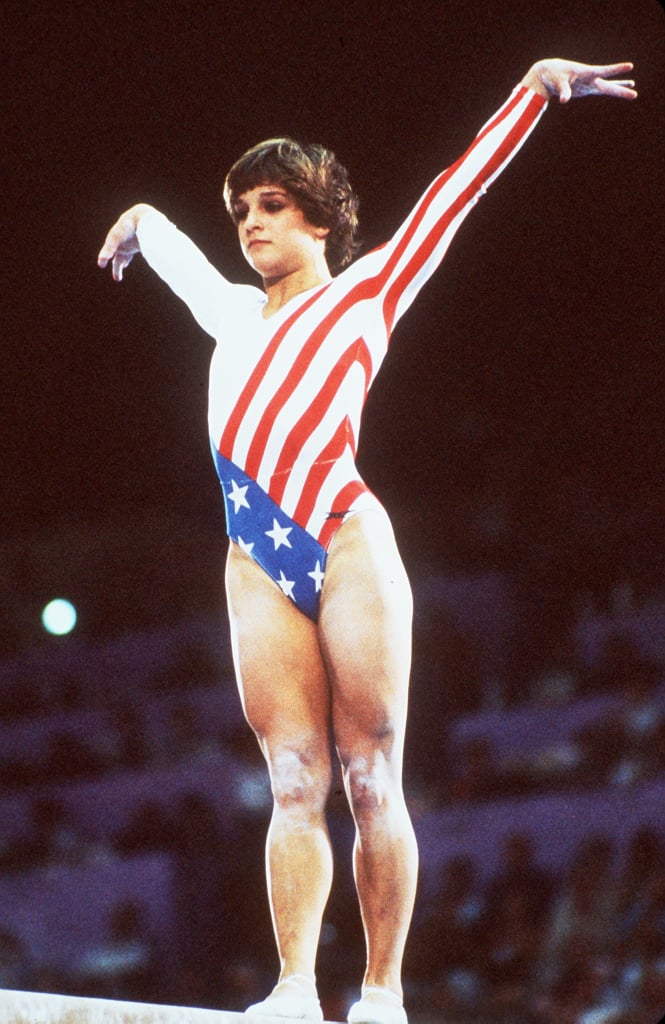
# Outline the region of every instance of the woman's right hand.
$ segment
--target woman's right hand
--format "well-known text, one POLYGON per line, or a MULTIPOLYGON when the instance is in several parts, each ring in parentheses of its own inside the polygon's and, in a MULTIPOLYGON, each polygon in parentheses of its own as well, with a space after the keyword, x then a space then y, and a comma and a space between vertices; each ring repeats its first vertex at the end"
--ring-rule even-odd
POLYGON ((123 213, 110 230, 98 255, 98 267, 105 268, 111 260, 113 279, 120 282, 123 276, 123 272, 130 264, 135 254, 141 251, 137 235, 138 222, 144 214, 153 208, 147 204, 137 204, 123 213))

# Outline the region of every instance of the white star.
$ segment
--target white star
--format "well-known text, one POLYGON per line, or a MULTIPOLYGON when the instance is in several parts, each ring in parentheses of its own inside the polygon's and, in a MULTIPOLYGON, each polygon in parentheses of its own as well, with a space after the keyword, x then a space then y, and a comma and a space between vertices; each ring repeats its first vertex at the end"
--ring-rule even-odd
POLYGON ((295 601, 293 593, 293 588, 295 584, 295 581, 291 581, 286 578, 282 570, 280 570, 280 578, 277 582, 285 595, 295 601))
POLYGON ((266 535, 272 538, 274 542, 274 548, 276 552, 282 544, 290 549, 292 546, 288 538, 288 535, 293 528, 289 527, 284 528, 280 526, 276 519, 274 517, 272 530, 265 531, 266 535))
POLYGON ((251 555, 254 546, 254 542, 246 542, 238 535, 237 542, 240 547, 246 554, 251 555))
POLYGON ((248 485, 240 487, 237 484, 235 480, 232 480, 232 491, 226 495, 234 504, 234 511, 237 515, 240 507, 251 508, 246 498, 246 493, 248 489, 248 485))
POLYGON ((321 570, 320 566, 320 562, 321 561, 317 560, 315 570, 308 572, 308 576, 314 580, 315 584, 315 592, 317 593, 321 590, 322 584, 324 578, 324 574, 321 570))

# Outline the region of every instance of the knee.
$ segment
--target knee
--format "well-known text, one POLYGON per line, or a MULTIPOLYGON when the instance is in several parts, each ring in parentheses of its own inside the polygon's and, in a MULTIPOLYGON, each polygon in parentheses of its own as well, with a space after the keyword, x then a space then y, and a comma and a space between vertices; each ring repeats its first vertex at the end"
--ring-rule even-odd
POLYGON ((349 800, 355 819, 359 822, 371 820, 385 813, 395 790, 399 790, 399 781, 394 778, 394 773, 382 752, 376 754, 352 756, 344 767, 345 782, 349 800))
POLYGON ((318 811, 324 807, 330 786, 330 767, 329 760, 323 760, 319 756, 288 747, 280 747, 269 752, 267 756, 274 802, 280 809, 318 811))

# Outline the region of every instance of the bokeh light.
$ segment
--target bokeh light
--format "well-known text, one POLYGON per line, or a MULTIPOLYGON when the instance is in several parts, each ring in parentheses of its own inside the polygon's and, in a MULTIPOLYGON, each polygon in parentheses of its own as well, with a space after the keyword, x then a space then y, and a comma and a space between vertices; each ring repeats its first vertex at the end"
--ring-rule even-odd
POLYGON ((47 603, 42 612, 42 623, 46 631, 50 634, 60 636, 68 634, 74 629, 77 619, 77 613, 73 604, 66 599, 57 598, 47 603))

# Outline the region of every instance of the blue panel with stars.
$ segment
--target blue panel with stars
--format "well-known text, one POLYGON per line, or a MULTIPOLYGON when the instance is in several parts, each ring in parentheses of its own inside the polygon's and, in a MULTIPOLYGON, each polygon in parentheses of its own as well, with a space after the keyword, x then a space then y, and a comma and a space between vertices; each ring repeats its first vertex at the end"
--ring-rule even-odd
POLYGON ((318 620, 319 598, 325 570, 326 550, 318 541, 286 514, 260 486, 238 466, 225 458, 212 446, 213 455, 224 497, 228 536, 259 564, 301 611, 314 621, 318 620))

